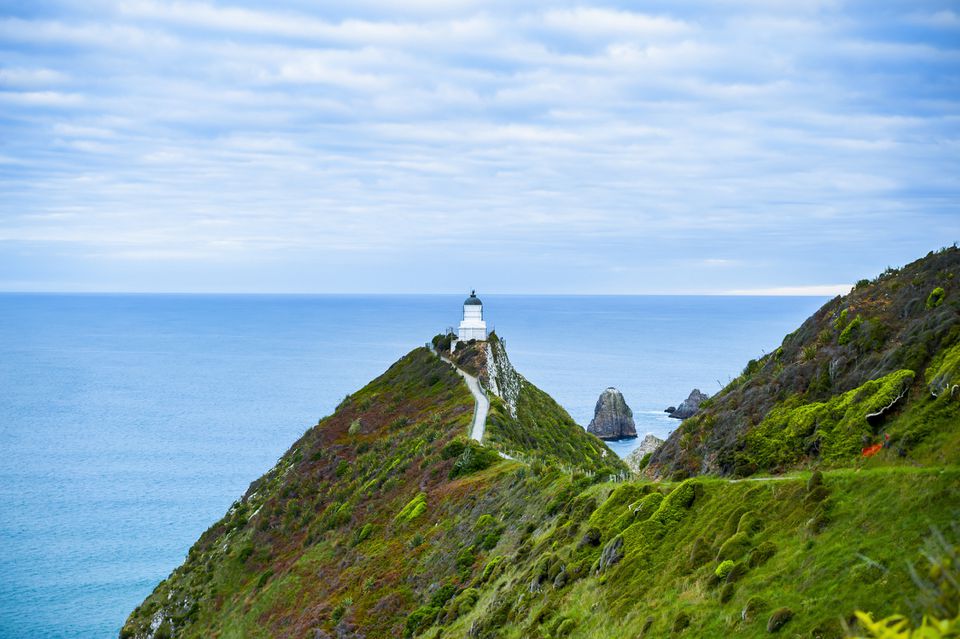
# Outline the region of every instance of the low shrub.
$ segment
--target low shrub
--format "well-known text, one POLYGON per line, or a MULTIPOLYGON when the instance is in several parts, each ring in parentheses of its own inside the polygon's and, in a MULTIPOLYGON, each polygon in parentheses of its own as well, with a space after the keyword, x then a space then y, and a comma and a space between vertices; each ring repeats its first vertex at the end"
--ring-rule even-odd
POLYGON ((741 579, 748 571, 747 565, 743 562, 737 562, 729 572, 726 577, 726 582, 729 584, 733 583, 741 579))
POLYGON ((945 290, 941 287, 935 287, 928 296, 926 302, 926 307, 929 309, 934 309, 941 305, 945 297, 945 290))
POLYGON ((557 627, 554 633, 554 637, 561 638, 569 636, 576 627, 576 620, 568 618, 562 621, 557 627))
POLYGON ((504 559, 502 556, 497 556, 490 559, 484 567, 481 578, 481 582, 486 582, 492 578, 495 578, 504 559))
POLYGON ((431 597, 428 606, 437 608, 441 607, 457 593, 457 588, 452 584, 445 584, 436 590, 431 597))
POLYGON ((845 635, 842 623, 838 618, 824 619, 811 629, 809 636, 810 639, 842 639, 845 635))
POLYGON ((674 619, 672 627, 673 632, 676 633, 682 632, 684 630, 690 625, 691 620, 689 614, 685 612, 680 612, 674 619))
POLYGON ((586 547, 595 547, 599 546, 602 538, 601 531, 595 527, 590 527, 585 533, 578 544, 577 549, 580 549, 586 547))
POLYGON ((793 618, 794 614, 790 608, 784 607, 774 611, 769 618, 766 627, 768 632, 772 633, 777 632, 793 618))
POLYGON ((416 495, 411 501, 407 503, 395 517, 394 520, 399 523, 403 523, 411 521, 424 513, 426 509, 426 494, 421 492, 416 495))
POLYGON ((256 585, 256 589, 261 589, 270 579, 274 574, 272 569, 263 573, 258 580, 256 585))
POLYGON ((438 608, 429 606, 421 606, 408 616, 405 623, 405 632, 404 636, 409 638, 421 633, 433 624, 440 611, 438 608))
POLYGON ((858 315, 847 325, 839 335, 838 342, 841 345, 845 345, 849 343, 859 328, 863 323, 862 317, 858 315))
POLYGON ((461 549, 456 556, 456 567, 462 572, 468 572, 472 569, 473 565, 476 561, 476 556, 474 552, 475 548, 474 546, 468 546, 461 549))
POLYGON ((749 623, 754 620, 757 616, 768 608, 768 604, 764 599, 755 596, 750 598, 746 603, 744 607, 741 611, 741 620, 749 623))
POLYGON ((735 588, 733 584, 728 582, 723 587, 720 592, 719 599, 720 603, 726 603, 730 601, 735 593, 735 588))
POLYGON ((752 568, 760 566, 767 562, 777 551, 776 545, 769 541, 762 542, 750 552, 748 560, 748 565, 752 568))
POLYGON ((365 540, 371 535, 374 530, 375 526, 371 523, 366 523, 363 527, 355 531, 354 537, 352 545, 356 546, 361 543, 365 540))
POLYGON ((464 447, 463 450, 456 460, 449 474, 449 478, 452 479, 474 473, 487 468, 500 460, 499 456, 495 450, 480 445, 470 440, 464 447))
POLYGON ((746 533, 738 532, 725 541, 721 546, 718 552, 717 559, 721 561, 740 558, 750 550, 751 546, 749 537, 746 533))
POLYGON ((693 569, 698 567, 710 559, 712 555, 710 544, 702 537, 698 537, 692 544, 688 559, 690 568, 693 569))
POLYGON ((725 579, 729 573, 733 570, 735 563, 734 561, 728 559, 721 562, 715 569, 714 573, 717 578, 721 580, 725 579))
POLYGON ((742 515, 738 523, 737 530, 738 533, 743 533, 749 536, 760 532, 764 527, 763 520, 753 511, 748 511, 742 515))

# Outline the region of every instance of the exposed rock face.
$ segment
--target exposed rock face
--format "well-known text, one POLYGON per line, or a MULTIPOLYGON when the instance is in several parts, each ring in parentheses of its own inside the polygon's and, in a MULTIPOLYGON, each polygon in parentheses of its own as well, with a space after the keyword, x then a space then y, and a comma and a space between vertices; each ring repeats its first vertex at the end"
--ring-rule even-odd
POLYGON ((517 412, 517 406, 522 384, 522 379, 512 365, 507 355, 504 344, 495 334, 491 333, 487 342, 486 359, 486 381, 491 391, 505 402, 512 418, 516 418, 517 412))
POLYGON ((681 420, 693 416, 699 409, 701 402, 708 399, 708 395, 704 394, 698 389, 693 389, 687 399, 672 411, 668 408, 666 411, 670 416, 681 420))
POLYGON ((587 430, 601 439, 612 440, 637 437, 632 411, 626 403, 620 391, 611 387, 602 392, 596 404, 594 419, 590 422, 587 430))
POLYGON ((652 434, 647 434, 639 446, 630 453, 624 460, 631 469, 635 472, 639 472, 640 468, 639 466, 644 456, 653 452, 665 441, 652 434))

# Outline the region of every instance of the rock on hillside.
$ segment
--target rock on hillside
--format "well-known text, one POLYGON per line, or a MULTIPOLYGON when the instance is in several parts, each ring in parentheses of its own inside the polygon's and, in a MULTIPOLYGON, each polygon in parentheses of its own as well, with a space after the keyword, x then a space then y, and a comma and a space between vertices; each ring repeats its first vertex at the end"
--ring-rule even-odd
POLYGON ((685 419, 694 415, 699 409, 700 405, 703 401, 708 399, 708 395, 704 394, 698 389, 693 389, 687 398, 676 408, 671 407, 666 410, 670 417, 681 419, 685 419))
POLYGON ((960 381, 960 251, 954 246, 935 252, 900 269, 891 268, 872 280, 860 280, 848 295, 832 299, 785 339, 775 351, 748 363, 740 375, 715 396, 702 402, 699 413, 685 421, 653 456, 646 472, 655 477, 679 477, 705 473, 747 475, 759 471, 777 471, 806 464, 845 465, 879 450, 875 443, 890 442, 870 463, 915 463, 957 461, 960 444, 960 391, 951 391, 960 381))
POLYGON ((635 472, 640 472, 645 465, 645 457, 654 453, 659 446, 665 441, 652 434, 647 434, 639 446, 628 454, 624 459, 625 462, 630 469, 635 472))
POLYGON ((594 416, 587 429, 588 432, 604 440, 614 440, 637 437, 632 411, 626 403, 621 392, 615 388, 609 387, 602 392, 596 404, 594 416))

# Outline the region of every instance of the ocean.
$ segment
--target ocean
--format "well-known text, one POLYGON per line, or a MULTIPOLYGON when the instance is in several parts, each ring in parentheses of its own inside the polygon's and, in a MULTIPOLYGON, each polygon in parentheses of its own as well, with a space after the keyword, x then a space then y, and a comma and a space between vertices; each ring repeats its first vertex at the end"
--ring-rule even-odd
MULTIPOLYGON (((129 612, 182 561, 190 545, 311 425, 401 356, 459 321, 463 296, 434 295, 375 296, 0 294, 0 595, 0 638, 114 638, 129 612)), ((582 426, 590 421, 599 392, 610 385, 619 388, 634 411, 638 432, 666 436, 679 424, 662 410, 680 403, 694 386, 711 395, 740 372, 748 359, 770 351, 827 299, 814 297, 482 296, 487 322, 503 337, 516 370, 556 398, 582 426)), ((639 443, 640 438, 611 444, 623 456, 639 443)))

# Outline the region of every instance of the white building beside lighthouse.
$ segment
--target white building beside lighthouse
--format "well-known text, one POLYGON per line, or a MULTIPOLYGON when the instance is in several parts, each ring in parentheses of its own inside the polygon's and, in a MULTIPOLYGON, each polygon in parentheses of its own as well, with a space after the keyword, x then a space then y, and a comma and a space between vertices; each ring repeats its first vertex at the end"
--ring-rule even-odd
POLYGON ((484 341, 487 339, 487 332, 486 323, 483 318, 483 308, 481 300, 475 295, 475 291, 472 291, 470 297, 466 299, 463 305, 463 318, 459 325, 457 337, 459 341, 479 340, 484 341))

